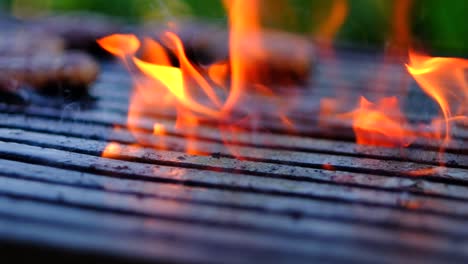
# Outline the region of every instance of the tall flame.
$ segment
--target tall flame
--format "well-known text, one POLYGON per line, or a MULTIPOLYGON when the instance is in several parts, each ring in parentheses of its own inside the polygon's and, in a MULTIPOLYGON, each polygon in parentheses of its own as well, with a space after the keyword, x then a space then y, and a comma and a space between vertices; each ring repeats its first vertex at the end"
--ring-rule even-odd
POLYGON ((410 27, 411 15, 411 9, 414 3, 414 0, 395 0, 393 8, 393 21, 392 19, 390 42, 391 48, 390 52, 393 53, 390 55, 404 55, 411 46, 412 38, 410 27))
POLYGON ((231 92, 224 106, 224 110, 228 111, 232 109, 234 105, 239 99, 248 83, 247 77, 249 73, 247 72, 248 66, 246 59, 243 52, 245 48, 254 50, 256 52, 261 52, 260 31, 260 27, 258 14, 259 4, 259 0, 232 0, 230 1, 225 1, 229 14, 230 36, 230 44, 231 76, 231 92), (249 41, 250 45, 248 48, 244 46, 246 36, 252 37, 249 41))
POLYGON ((432 57, 421 55, 414 52, 410 52, 410 62, 407 66, 408 71, 418 83, 425 93, 426 93, 437 102, 443 115, 444 125, 444 140, 447 145, 451 138, 451 124, 453 120, 460 119, 465 119, 467 112, 466 103, 468 99, 468 85, 466 77, 466 70, 468 70, 468 60, 457 58, 432 57))
POLYGON ((349 12, 349 4, 347 0, 333 0, 332 3, 329 15, 325 20, 319 27, 315 34, 316 35, 321 38, 325 41, 330 42, 334 40, 337 34, 345 22, 349 12))
MULTIPOLYGON (((144 38, 142 42, 136 36, 129 34, 116 34, 98 40, 99 44, 105 49, 122 59, 124 63, 133 73, 136 68, 143 76, 134 75, 136 89, 131 102, 128 117, 129 129, 136 133, 138 129, 138 122, 143 118, 142 109, 165 105, 171 105, 177 112, 176 129, 183 129, 188 132, 196 128, 200 120, 207 119, 220 122, 219 130, 223 139, 230 142, 236 137, 235 135, 256 118, 255 108, 251 109, 242 109, 242 115, 234 114, 234 110, 239 110, 239 106, 246 99, 247 89, 256 89, 259 95, 272 98, 269 103, 276 103, 275 94, 261 79, 262 71, 267 71, 270 57, 277 55, 270 52, 266 52, 263 46, 265 35, 262 29, 259 12, 260 0, 233 0, 224 2, 229 15, 229 59, 219 61, 207 66, 195 65, 187 56, 184 45, 179 36, 169 30, 158 36, 159 41, 148 38, 144 38), (172 66, 170 53, 175 56, 180 66, 172 66), (264 63, 265 67, 257 67, 258 60, 264 63)), ((289 130, 295 126, 283 111, 288 108, 280 105, 277 117, 289 130)), ((162 137, 166 134, 166 128, 157 123, 154 127, 154 133, 162 137)), ((187 137, 187 152, 196 153, 195 144, 187 137)), ((289 54, 305 61, 297 51, 302 52, 303 47, 298 47, 296 52, 289 54)), ((273 38, 282 38, 282 34, 275 33, 273 38)), ((291 42, 296 45, 297 41, 293 37, 291 42)), ((277 62, 281 63, 285 59, 281 57, 277 62)))

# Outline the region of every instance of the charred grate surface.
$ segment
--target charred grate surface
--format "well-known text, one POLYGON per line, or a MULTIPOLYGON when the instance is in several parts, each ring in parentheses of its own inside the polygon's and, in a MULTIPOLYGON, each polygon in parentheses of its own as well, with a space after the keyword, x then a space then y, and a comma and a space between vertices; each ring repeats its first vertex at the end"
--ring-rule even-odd
MULTIPOLYGON (((29 107, 0 104, 0 248, 12 255, 26 250, 33 255, 98 261, 113 260, 133 262, 141 261, 215 263, 267 263, 354 262, 361 263, 423 261, 442 262, 463 262, 467 259, 468 221, 467 130, 460 126, 455 132, 455 143, 447 149, 447 168, 424 177, 413 177, 411 171, 438 165, 438 146, 430 142, 419 142, 405 150, 356 146, 351 127, 343 126, 339 129, 325 130, 314 125, 320 99, 338 92, 330 87, 339 86, 336 80, 343 80, 354 96, 365 95, 371 99, 380 93, 379 87, 366 84, 382 58, 370 54, 343 53, 339 63, 341 78, 329 78, 333 65, 325 61, 319 66, 313 88, 304 93, 308 103, 295 109, 294 118, 301 121, 293 136, 267 117, 260 131, 244 130, 232 143, 243 158, 239 161, 227 151, 215 126, 208 121, 190 135, 201 155, 189 155, 184 152, 187 134, 173 129, 174 113, 160 109, 142 109, 145 118, 138 127, 139 148, 133 145, 138 142, 125 125, 131 85, 123 70, 112 64, 104 65, 105 70, 100 80, 91 91, 96 100, 85 104, 78 102, 64 105, 60 100, 38 99, 29 107), (156 121, 166 125, 167 131, 163 146, 152 135, 152 124, 156 121), (99 157, 110 140, 123 150, 122 154, 111 159, 99 157)), ((408 81, 412 87, 406 105, 413 120, 429 120, 435 109, 398 65, 388 65, 387 82, 395 86, 408 81)))

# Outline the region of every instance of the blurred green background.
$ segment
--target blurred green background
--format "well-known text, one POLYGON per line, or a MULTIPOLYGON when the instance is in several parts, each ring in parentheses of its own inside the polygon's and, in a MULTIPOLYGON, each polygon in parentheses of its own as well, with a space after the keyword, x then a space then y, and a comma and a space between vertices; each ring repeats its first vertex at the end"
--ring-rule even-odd
MULTIPOLYGON (((130 23, 138 23, 150 20, 159 20, 166 21, 174 18, 192 16, 222 24, 226 24, 226 15, 221 0, 114 0, 110 1, 100 0, 0 0, 0 8, 19 17, 24 17, 40 15, 49 12, 62 12, 80 10, 94 11, 118 17, 130 23)), ((466 20, 468 13, 468 0, 413 0, 412 4, 409 28, 414 41, 426 49, 456 56, 468 56, 468 28, 466 20)), ((382 46, 387 45, 392 33, 392 25, 395 14, 395 0, 347 0, 347 16, 345 22, 336 35, 336 39, 343 42, 351 42, 366 46, 382 46)), ((281 0, 287 3, 288 8, 280 7, 266 9, 271 11, 266 14, 266 19, 275 21, 274 25, 291 31, 295 31, 307 34, 313 34, 328 17, 336 1, 330 0, 281 0)), ((270 5, 278 0, 263 0, 264 7, 270 5)))

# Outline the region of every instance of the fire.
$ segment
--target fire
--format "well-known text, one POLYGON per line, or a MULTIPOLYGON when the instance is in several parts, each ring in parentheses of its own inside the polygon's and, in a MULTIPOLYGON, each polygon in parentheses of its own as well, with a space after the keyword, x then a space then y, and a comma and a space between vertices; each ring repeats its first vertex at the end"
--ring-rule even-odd
MULTIPOLYGON (((320 118, 320 125, 323 126, 327 123, 322 121, 331 118, 337 118, 342 120, 351 121, 355 135, 357 144, 390 147, 407 147, 417 140, 421 141, 434 140, 441 145, 440 153, 444 153, 444 147, 450 142, 454 120, 466 120, 466 108, 464 103, 467 99, 467 84, 465 74, 468 64, 468 60, 456 58, 435 58, 418 54, 410 50, 409 55, 409 63, 406 67, 411 76, 415 79, 423 91, 433 99, 438 105, 442 116, 435 116, 431 123, 409 123, 396 96, 401 97, 406 95, 409 87, 409 82, 406 77, 402 77, 400 84, 396 87, 385 78, 388 74, 387 63, 395 60, 395 56, 402 56, 412 46, 412 37, 410 27, 410 11, 415 1, 398 0, 393 3, 392 18, 389 40, 390 47, 385 54, 384 61, 375 75, 375 82, 370 81, 370 85, 380 84, 379 91, 382 95, 372 102, 361 96, 358 107, 354 110, 345 114, 341 114, 337 106, 349 102, 349 98, 344 96, 333 98, 325 98, 321 101, 320 118)), ((337 0, 333 2, 331 15, 322 26, 330 32, 324 36, 333 36, 345 18, 346 2, 337 0)))
POLYGON ((223 88, 227 86, 227 82, 229 73, 229 66, 228 62, 224 61, 213 64, 209 67, 207 71, 208 71, 208 75, 211 80, 217 85, 223 88))
MULTIPOLYGON (((195 133, 200 122, 207 119, 219 123, 218 129, 223 140, 230 141, 236 138, 236 134, 252 124, 259 117, 256 108, 249 109, 241 106, 256 103, 247 96, 249 92, 256 92, 263 104, 271 104, 279 110, 275 117, 289 130, 294 129, 294 123, 287 115, 287 104, 283 105, 278 96, 265 81, 265 76, 271 73, 270 65, 277 66, 287 62, 287 57, 295 57, 297 61, 307 61, 301 57, 301 52, 308 52, 302 42, 288 35, 291 45, 299 44, 297 49, 282 58, 264 46, 267 37, 271 43, 282 39, 285 34, 263 29, 261 25, 260 0, 234 0, 224 2, 229 16, 229 56, 210 65, 198 65, 188 59, 182 39, 170 30, 178 27, 172 22, 168 30, 158 36, 158 40, 146 37, 140 38, 131 34, 115 34, 98 40, 99 45, 121 59, 132 74, 135 84, 135 89, 131 99, 128 116, 128 128, 138 138, 141 120, 145 119, 144 110, 156 107, 169 112, 176 110, 177 116, 174 128, 189 133, 195 133), (275 57, 279 58, 273 64, 270 59, 275 57), (258 67, 257 63, 261 63, 263 67, 258 67), (174 63, 173 56, 178 63, 174 63)), ((156 121, 153 127, 153 134, 161 138, 165 137, 167 127, 156 121)), ((187 136, 187 153, 197 153, 195 141, 191 141, 191 136, 187 136)), ((228 146, 230 152, 235 153, 234 146, 228 146)))
POLYGON ((115 34, 98 40, 97 41, 98 44, 112 54, 119 57, 124 57, 127 55, 131 55, 135 54, 141 45, 139 39, 135 35, 129 34, 115 34))
POLYGON ((390 54, 393 56, 403 56, 411 46, 412 38, 410 27, 411 15, 411 9, 414 4, 415 0, 395 0, 394 3, 392 15, 392 20, 390 40, 390 54))
MULTIPOLYGON (((186 152, 193 154, 205 154, 197 148, 196 132, 202 122, 208 122, 229 152, 241 159, 241 153, 235 148, 239 138, 248 132, 254 131, 263 114, 258 109, 267 105, 273 110, 268 115, 290 133, 296 130, 295 120, 290 115, 290 109, 299 104, 304 104, 300 97, 294 97, 294 92, 289 92, 287 100, 275 89, 274 85, 286 86, 291 83, 296 84, 292 79, 298 75, 309 75, 310 52, 308 42, 291 34, 264 27, 260 10, 262 1, 256 0, 224 0, 229 20, 228 54, 207 65, 203 65, 191 60, 183 37, 176 34, 177 23, 171 23, 170 27, 155 38, 140 37, 130 34, 115 34, 98 40, 99 45, 121 59, 132 74, 135 86, 127 117, 128 129, 132 132, 139 143, 152 144, 158 148, 166 148, 164 139, 179 129, 186 137, 186 152), (151 130, 156 140, 149 141, 141 136, 141 123, 147 121, 145 110, 156 108, 168 116, 174 117, 175 121, 152 120, 151 126, 145 126, 145 130, 151 130), (283 46, 288 46, 287 52, 282 51, 283 46)), ((407 67, 409 74, 402 78, 402 83, 409 83, 411 75, 424 92, 438 104, 441 114, 433 119, 431 123, 411 123, 402 109, 399 99, 406 95, 407 89, 394 89, 393 84, 381 77, 388 76, 389 62, 395 62, 385 58, 380 70, 367 82, 369 86, 379 83, 384 89, 376 88, 378 95, 371 97, 360 94, 357 108, 349 108, 349 83, 339 82, 336 98, 322 98, 318 126, 324 126, 332 120, 351 124, 357 144, 387 147, 406 147, 421 140, 435 140, 446 146, 450 141, 454 120, 465 120, 467 110, 465 104, 468 98, 468 90, 465 73, 468 67, 468 59, 429 57, 410 52, 407 67)), ((350 12, 350 3, 346 0, 334 0, 328 17, 315 33, 316 37, 321 37, 325 58, 332 62, 336 59, 332 43, 350 12)), ((390 26, 391 43, 399 48, 386 53, 392 57, 399 56, 411 46, 412 36, 408 26, 409 14, 413 1, 396 0, 393 12, 393 22, 390 26)), ((102 155, 112 157, 123 151, 122 146, 111 142, 102 155)), ((333 68, 329 78, 335 79, 341 76, 336 62, 336 72, 333 68)), ((419 176, 428 174, 432 169, 413 172, 419 176)), ((330 164, 324 164, 323 168, 329 170, 336 169, 330 164)))
POLYGON ((142 46, 142 52, 141 56, 144 60, 145 61, 150 62, 154 64, 166 66, 171 66, 171 61, 164 48, 161 44, 149 38, 144 38, 142 46))
POLYGON ((229 65, 221 62, 212 65, 206 74, 190 62, 185 53, 182 42, 176 34, 167 31, 163 36, 163 43, 175 53, 180 63, 180 68, 171 66, 166 50, 156 41, 146 38, 144 42, 144 61, 135 55, 141 44, 139 39, 133 35, 117 34, 98 40, 99 44, 114 55, 122 57, 127 65, 131 62, 144 74, 161 83, 178 101, 183 107, 195 113, 212 118, 218 118, 225 113, 229 113, 237 104, 244 88, 248 86, 247 76, 253 72, 247 63, 252 56, 262 56, 261 40, 259 23, 257 1, 235 0, 237 1, 226 1, 230 15, 231 32, 230 37, 230 58, 229 65), (209 82, 220 83, 225 77, 229 68, 231 76, 230 90, 223 102, 218 95, 220 87, 216 87, 209 82), (201 103, 191 92, 191 86, 196 86, 206 95, 209 101, 201 103), (245 38, 246 34, 252 37, 249 41, 249 50, 255 55, 245 54, 246 42, 245 38), (131 61, 123 57, 130 56, 131 61), (213 80, 206 79, 213 76, 213 80), (250 7, 245 10, 246 5, 250 7))
POLYGON ((361 97, 359 108, 352 112, 351 114, 353 118, 353 126, 356 136, 356 140, 358 144, 391 147, 404 147, 409 146, 414 137, 413 132, 404 128, 407 126, 407 121, 404 116, 399 110, 400 109, 397 97, 389 97, 381 99, 377 104, 368 101, 365 97, 361 97), (391 111, 394 115, 388 115, 391 111))
POLYGON ((166 132, 164 125, 159 123, 155 123, 153 127, 153 133, 156 135, 164 135, 166 132))
POLYGON ((325 19, 324 23, 320 25, 320 26, 315 34, 316 35, 321 38, 325 41, 331 43, 335 38, 338 32, 341 28, 345 22, 349 12, 349 5, 347 0, 333 0, 329 16, 325 19))
MULTIPOLYGON (((465 119, 467 113, 466 104, 468 97, 468 85, 466 77, 466 71, 468 68, 468 60, 457 58, 432 57, 421 55, 414 52, 410 52, 410 62, 407 66, 408 71, 418 83, 425 93, 437 102, 443 115, 442 119, 444 124, 443 129, 438 126, 432 125, 438 134, 444 134, 444 141, 447 145, 451 138, 451 127, 454 120, 461 119, 465 119)), ((434 120, 433 124, 439 123, 441 121, 434 120)))
POLYGON ((136 58, 133 58, 133 61, 141 71, 151 77, 160 82, 177 98, 179 103, 184 106, 198 113, 205 114, 209 116, 215 116, 219 113, 215 110, 200 104, 191 97, 187 95, 186 89, 184 85, 183 73, 182 73, 181 69, 173 67, 157 65, 145 62, 140 60, 136 58))
POLYGON ((244 37, 250 35, 251 37, 250 47, 253 51, 261 53, 262 51, 259 36, 260 29, 258 13, 259 1, 255 0, 235 0, 231 1, 225 1, 229 14, 230 36, 230 41, 231 75, 231 87, 232 91, 229 96, 224 107, 224 109, 229 111, 244 92, 245 87, 248 85, 247 79, 248 73, 248 66, 242 52, 244 48, 243 43, 245 42, 244 37))
POLYGON ((109 145, 108 143, 102 154, 103 157, 108 158, 112 158, 116 156, 118 156, 119 153, 121 153, 121 148, 119 144, 114 142, 110 142, 109 145))
MULTIPOLYGON (((441 144, 441 153, 451 138, 454 121, 466 120, 467 109, 465 103, 468 99, 468 86, 465 73, 468 68, 468 59, 433 57, 421 55, 411 51, 409 55, 410 62, 406 66, 408 71, 424 92, 434 100, 440 108, 441 116, 435 116, 430 124, 410 124, 403 113, 396 97, 385 97, 374 103, 368 101, 365 97, 361 97, 358 108, 348 114, 338 115, 342 119, 351 119, 356 138, 357 144, 391 147, 406 147, 416 140, 438 140, 441 144)), ((330 115, 330 100, 323 102, 322 114, 330 115)))

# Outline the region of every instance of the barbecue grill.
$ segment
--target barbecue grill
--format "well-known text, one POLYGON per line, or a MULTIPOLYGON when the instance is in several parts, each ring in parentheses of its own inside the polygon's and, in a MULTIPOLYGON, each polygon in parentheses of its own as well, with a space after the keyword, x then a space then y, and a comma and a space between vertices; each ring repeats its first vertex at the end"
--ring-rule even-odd
MULTIPOLYGON (((468 207, 466 148, 464 142, 468 136, 462 125, 454 133, 454 143, 445 152, 446 166, 426 176, 416 177, 413 172, 439 166, 439 147, 429 142, 418 142, 406 149, 358 146, 355 142, 351 126, 329 120, 330 126, 315 126, 321 97, 347 91, 351 96, 379 94, 378 85, 367 85, 385 58, 374 51, 343 50, 338 53, 339 61, 320 60, 309 89, 298 91, 307 99, 307 104, 296 107, 293 119, 300 120, 292 131, 287 131, 267 117, 255 129, 247 128, 228 144, 235 146, 240 156, 235 157, 227 149, 219 133, 209 121, 203 122, 196 131, 186 132, 174 129, 175 114, 163 109, 142 109, 143 118, 138 126, 139 143, 126 127, 128 103, 132 88, 130 76, 117 63, 104 63, 101 77, 91 90, 92 99, 75 101, 49 98, 33 98, 29 106, 0 104, 0 248, 8 249, 9 255, 19 258, 26 248, 29 254, 51 260, 77 260, 139 262, 251 263, 368 262, 463 262, 468 256, 466 248, 468 207), (152 134, 154 122, 165 124, 164 145, 152 134), (100 156, 110 141, 120 154, 105 158, 100 156), (195 141, 199 154, 186 154, 184 147, 188 139, 195 141), (330 78, 334 74, 340 74, 340 78, 330 78)), ((434 111, 430 101, 418 89, 400 63, 386 62, 386 81, 397 87, 404 82, 410 83, 410 95, 407 99, 406 109, 412 120, 428 120, 434 111)))

